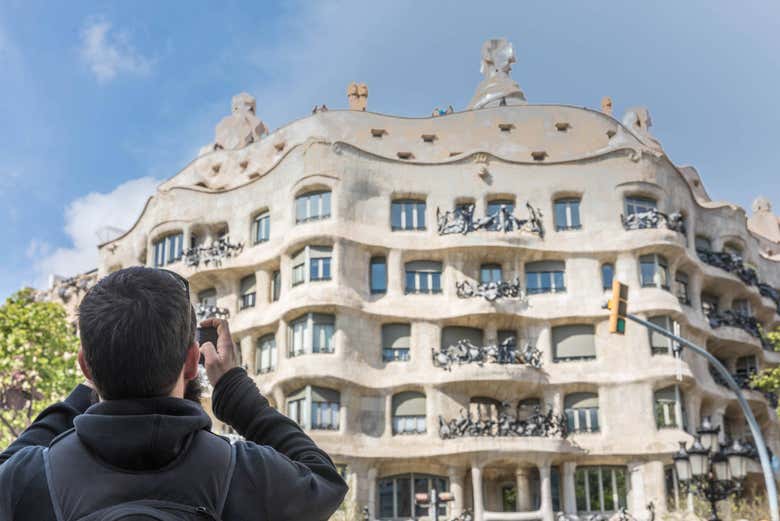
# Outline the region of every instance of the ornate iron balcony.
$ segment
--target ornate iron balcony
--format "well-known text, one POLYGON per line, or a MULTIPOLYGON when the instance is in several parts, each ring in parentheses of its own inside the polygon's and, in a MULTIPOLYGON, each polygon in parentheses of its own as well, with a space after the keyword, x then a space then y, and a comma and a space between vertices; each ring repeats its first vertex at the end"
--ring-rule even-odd
POLYGON ((519 299, 522 301, 527 301, 527 297, 521 287, 519 278, 515 278, 514 281, 502 281, 476 284, 469 281, 456 282, 456 294, 460 298, 484 297, 487 301, 492 302, 498 299, 509 298, 519 299))
POLYGON ((229 318, 230 314, 229 310, 225 308, 221 308, 214 305, 209 305, 201 301, 197 306, 195 311, 198 322, 210 318, 216 318, 225 319, 229 318))
POLYGON ((770 299, 775 303, 778 313, 780 314, 780 292, 776 289, 768 284, 761 282, 759 282, 757 286, 759 291, 761 295, 766 297, 770 299))
POLYGON ((727 310, 721 311, 711 310, 706 314, 710 327, 714 329, 724 326, 736 327, 742 329, 752 336, 759 339, 764 349, 771 350, 773 347, 768 338, 764 335, 760 324, 757 319, 753 316, 732 310, 727 310))
POLYGON ((757 274, 754 269, 745 266, 742 257, 728 252, 716 252, 709 250, 697 249, 697 254, 702 261, 708 264, 733 274, 742 280, 746 285, 758 286, 759 282, 757 274))
POLYGON ((531 345, 527 345, 521 350, 517 349, 515 337, 510 337, 497 345, 477 346, 467 339, 461 339, 454 345, 438 350, 432 350, 433 362, 435 366, 448 370, 455 364, 460 365, 464 364, 475 363, 481 366, 487 363, 527 365, 538 370, 542 367, 541 357, 542 353, 531 345))
POLYGON ((214 267, 221 267, 223 259, 232 257, 240 254, 243 249, 243 243, 233 244, 226 238, 221 238, 210 246, 200 246, 188 249, 184 254, 186 265, 197 267, 202 263, 207 267, 211 265, 214 267))
POLYGON ((495 231, 501 231, 505 233, 516 231, 532 233, 544 239, 544 230, 541 210, 533 207, 529 203, 525 203, 530 216, 526 219, 521 219, 513 215, 511 207, 501 206, 497 212, 480 219, 474 216, 474 204, 470 203, 458 207, 451 211, 441 212, 437 206, 437 217, 438 233, 442 235, 459 233, 464 235, 481 229, 495 231))
POLYGON ((621 214, 621 222, 626 230, 653 229, 662 227, 682 234, 686 233, 684 218, 681 213, 675 212, 668 215, 653 208, 645 212, 635 213, 628 216, 621 214))
POLYGON ((521 408, 518 404, 513 414, 510 410, 509 403, 503 402, 497 418, 473 418, 471 412, 465 412, 461 409, 461 417, 448 420, 439 415, 439 436, 443 439, 484 436, 489 437, 549 437, 566 438, 568 434, 567 423, 564 415, 556 415, 550 407, 545 414, 539 406, 535 406, 532 413, 525 418, 521 417, 521 408))
MULTIPOLYGON (((731 374, 735 381, 741 389, 760 392, 767 400, 770 407, 774 408, 778 408, 778 396, 775 392, 765 391, 752 387, 751 382, 753 374, 731 374)), ((710 365, 709 370, 711 375, 715 383, 724 387, 728 387, 728 386, 724 378, 710 365)))

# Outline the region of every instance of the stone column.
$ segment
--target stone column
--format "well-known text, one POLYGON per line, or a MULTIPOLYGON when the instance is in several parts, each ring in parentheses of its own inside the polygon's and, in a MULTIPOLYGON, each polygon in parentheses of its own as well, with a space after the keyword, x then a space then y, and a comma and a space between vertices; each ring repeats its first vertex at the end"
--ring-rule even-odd
POLYGON ((268 270, 260 269, 255 272, 256 282, 256 306, 263 304, 267 304, 271 302, 271 274, 268 270))
POLYGON ((538 467, 540 479, 540 503, 541 521, 554 521, 554 515, 552 505, 551 476, 551 470, 549 462, 542 463, 538 467))
POLYGON ((576 515, 577 511, 576 498, 575 477, 576 463, 572 462, 564 462, 562 466, 563 496, 563 509, 566 514, 572 515, 576 515))
POLYGON ((627 469, 629 482, 631 486, 631 494, 627 499, 628 507, 635 516, 643 510, 644 505, 646 505, 646 495, 643 462, 628 462, 627 469))
POLYGON ((241 339, 240 346, 242 361, 243 365, 250 376, 254 376, 256 373, 256 360, 253 337, 251 336, 246 336, 241 339))
POLYGON ((473 494, 473 515, 474 521, 484 521, 484 511, 483 488, 481 469, 481 467, 473 463, 471 470, 473 494))
POLYGON ((392 395, 389 391, 385 398, 384 416, 385 420, 385 430, 383 436, 386 437, 390 437, 393 435, 392 414, 392 395))
POLYGON ((526 467, 518 467, 515 472, 516 476, 516 512, 525 512, 529 511, 533 508, 532 503, 532 496, 530 488, 530 469, 526 467))
POLYGON ((463 469, 456 467, 449 467, 448 471, 448 475, 450 486, 450 491, 453 495, 453 500, 450 515, 453 517, 457 517, 463 512, 464 506, 464 480, 463 469))
POLYGON ((376 491, 377 467, 370 467, 367 474, 368 486, 368 502, 369 520, 374 520, 377 516, 376 491))

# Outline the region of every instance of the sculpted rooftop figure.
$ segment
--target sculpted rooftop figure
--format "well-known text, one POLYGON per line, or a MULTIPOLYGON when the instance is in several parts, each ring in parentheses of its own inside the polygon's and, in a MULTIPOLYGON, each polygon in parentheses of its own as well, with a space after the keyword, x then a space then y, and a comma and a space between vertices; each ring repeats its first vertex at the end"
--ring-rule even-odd
POLYGON ((780 218, 773 214, 771 203, 766 197, 760 196, 753 202, 752 209, 753 213, 748 219, 748 227, 753 231, 775 242, 780 243, 780 218))
POLYGON ((512 44, 503 38, 487 40, 482 46, 482 60, 480 72, 484 75, 483 81, 478 85, 477 90, 468 107, 470 109, 475 109, 505 105, 517 105, 526 103, 525 95, 516 82, 510 78, 511 64, 517 62, 512 44))
POLYGON ((265 125, 255 114, 256 102, 254 97, 246 93, 240 93, 232 98, 232 114, 222 119, 216 128, 214 149, 223 149, 234 150, 242 148, 262 138, 268 131, 265 125))

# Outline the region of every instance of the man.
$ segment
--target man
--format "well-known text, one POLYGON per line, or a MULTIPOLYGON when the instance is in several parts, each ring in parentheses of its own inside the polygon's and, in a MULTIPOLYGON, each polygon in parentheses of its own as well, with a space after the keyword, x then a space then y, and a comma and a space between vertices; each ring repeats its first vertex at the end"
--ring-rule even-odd
POLYGON ((226 320, 206 319, 200 326, 218 328, 217 347, 208 341, 200 346, 194 341, 195 321, 187 281, 170 271, 132 267, 108 275, 88 292, 79 308, 81 347, 78 360, 87 382, 79 386, 62 402, 48 407, 25 432, 0 455, 0 521, 63 521, 110 511, 129 502, 156 500, 173 502, 172 511, 208 519, 231 521, 267 520, 320 521, 330 518, 348 489, 329 457, 292 421, 272 408, 245 371, 235 365, 234 346, 226 320), (205 356, 205 370, 214 389, 212 397, 215 415, 247 439, 233 445, 210 432, 210 418, 196 402, 199 355, 205 356), (90 404, 93 387, 101 401, 90 404))

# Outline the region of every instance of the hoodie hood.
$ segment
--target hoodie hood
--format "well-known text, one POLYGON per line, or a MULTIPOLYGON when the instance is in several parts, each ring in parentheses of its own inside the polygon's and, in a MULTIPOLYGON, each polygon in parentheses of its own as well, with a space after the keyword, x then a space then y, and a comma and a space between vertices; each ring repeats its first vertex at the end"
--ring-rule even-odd
POLYGON ((211 420, 202 408, 192 401, 169 397, 126 400, 108 400, 93 405, 83 414, 74 419, 75 430, 81 442, 89 448, 93 454, 111 465, 130 470, 141 470, 158 469, 172 462, 188 445, 194 433, 203 429, 211 430, 211 420))

